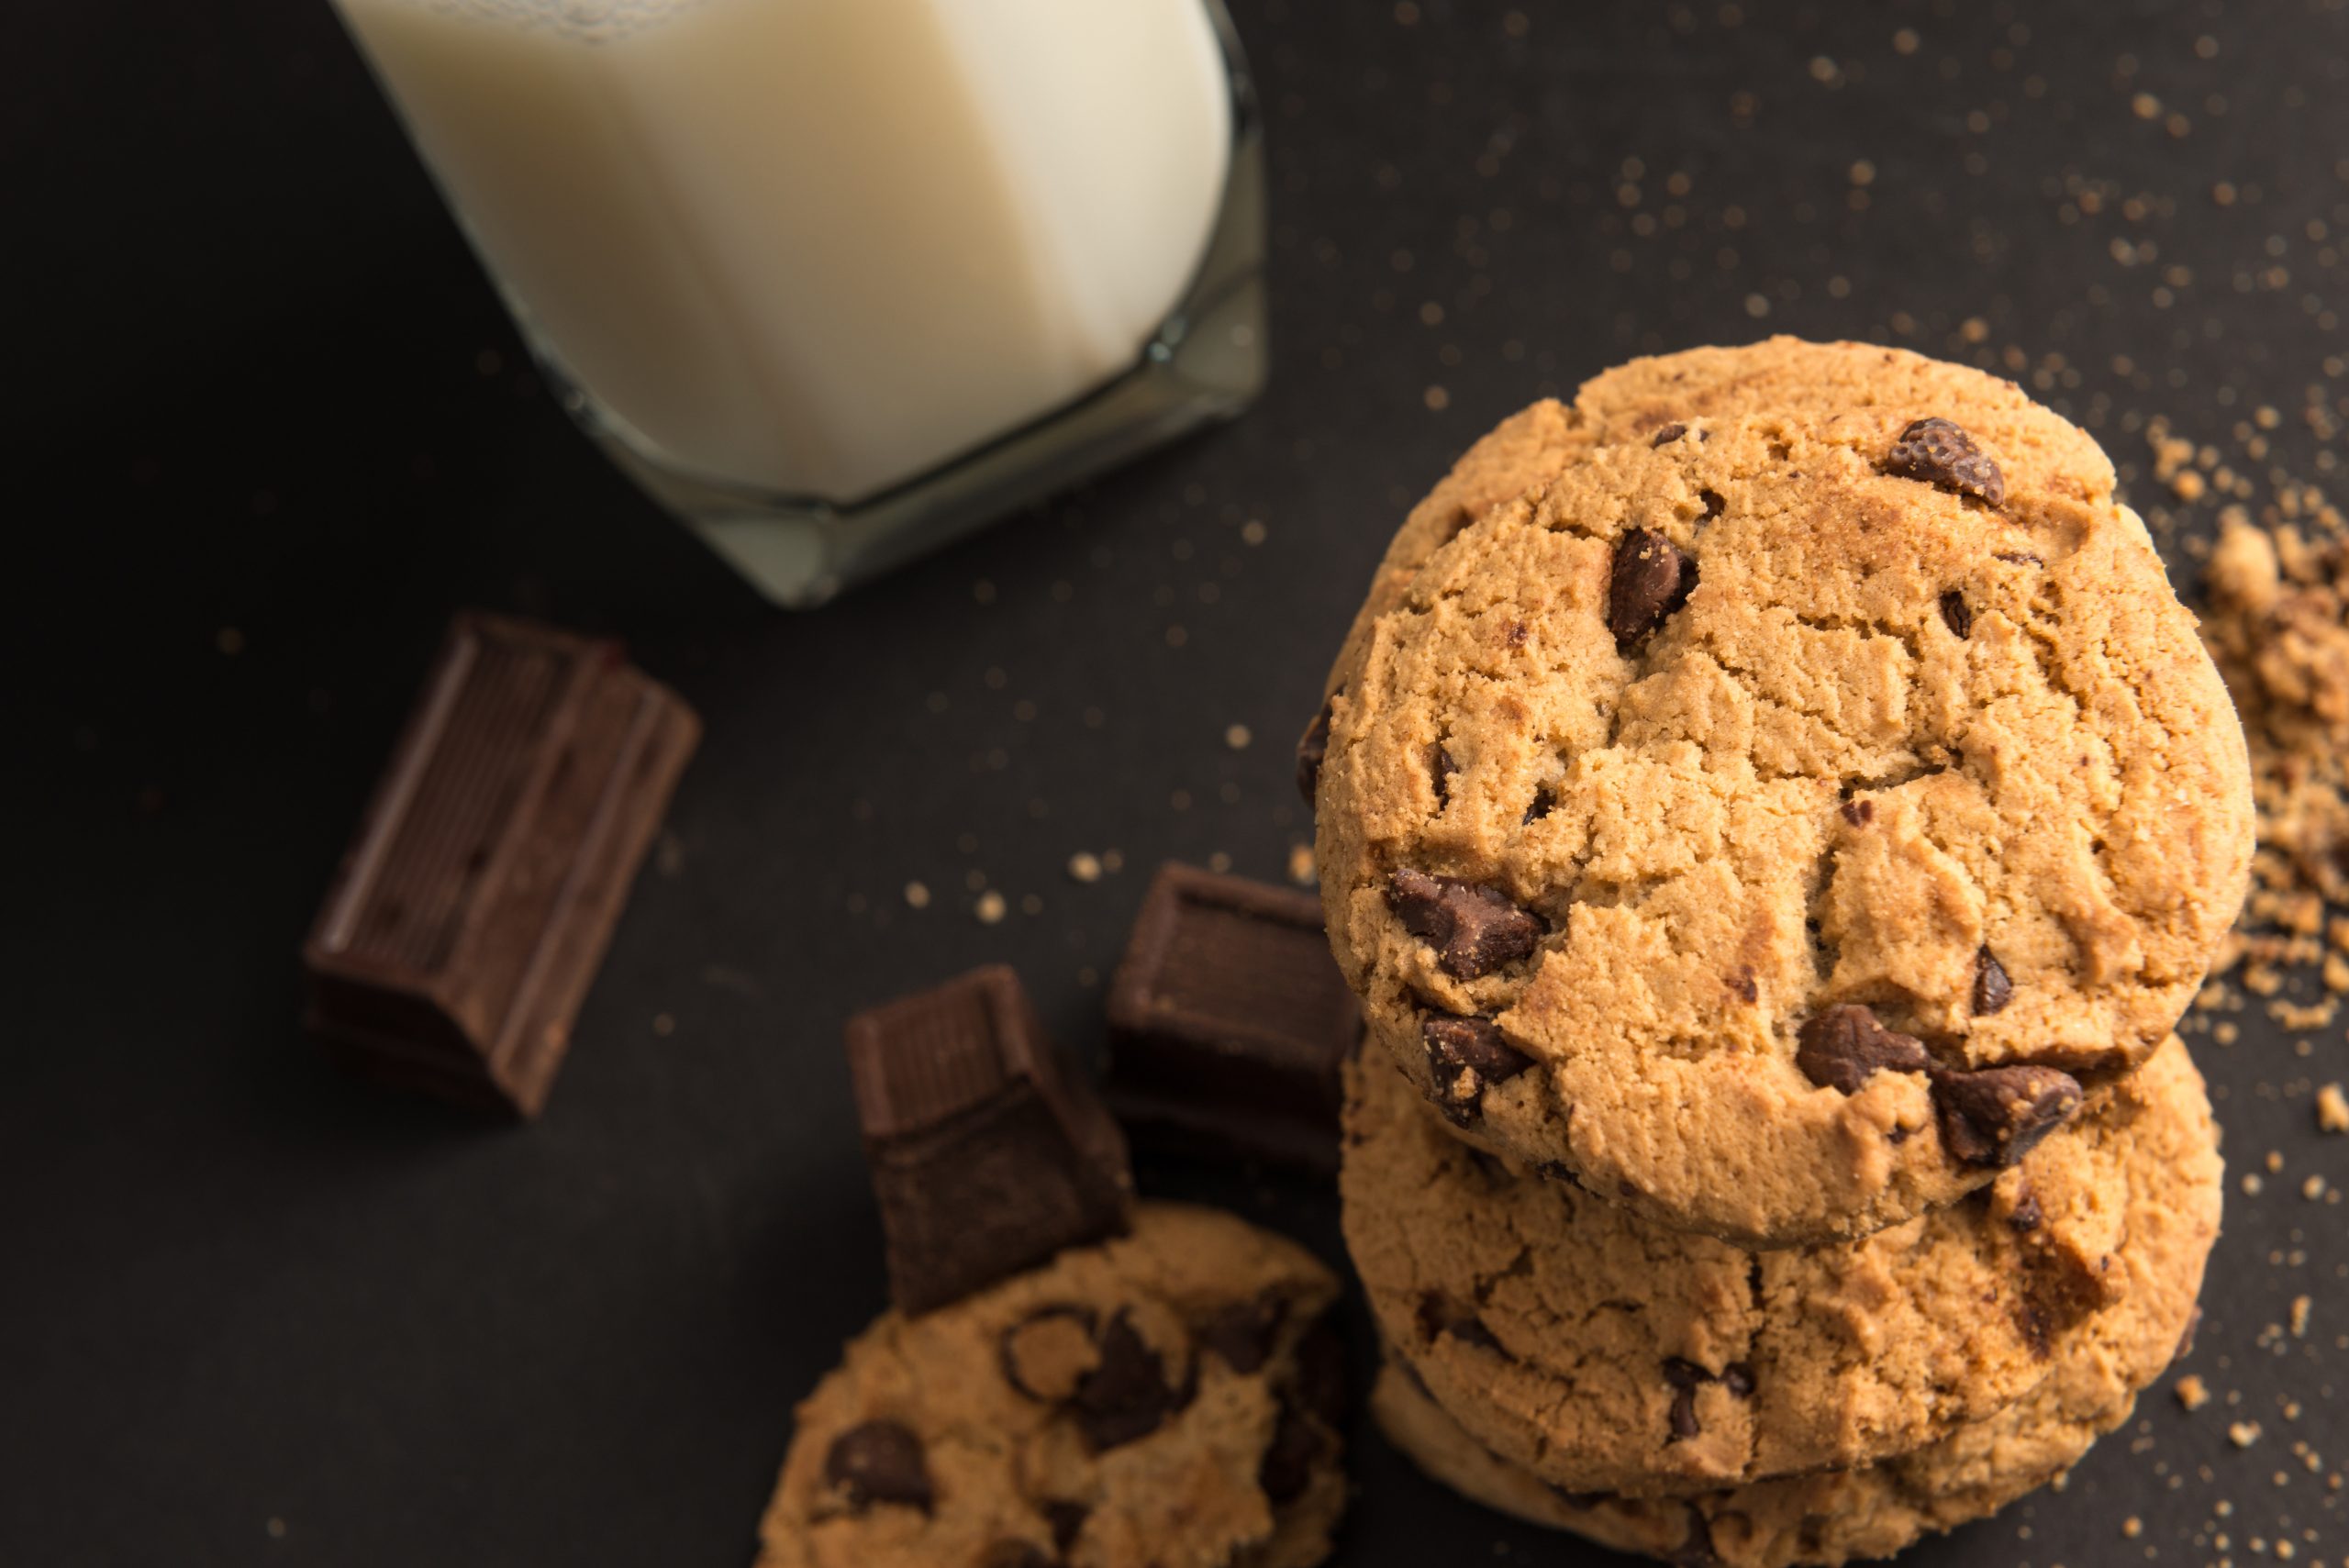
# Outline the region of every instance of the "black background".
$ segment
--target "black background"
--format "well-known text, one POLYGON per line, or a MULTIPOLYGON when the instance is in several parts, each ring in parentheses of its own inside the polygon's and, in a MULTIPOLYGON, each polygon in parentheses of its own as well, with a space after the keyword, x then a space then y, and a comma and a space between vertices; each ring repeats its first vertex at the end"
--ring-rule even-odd
MULTIPOLYGON (((2342 18, 2332 5, 1497 6, 1245 0, 1239 18, 1266 95, 1273 168, 1275 380, 1252 414, 810 616, 771 610, 629 488, 544 396, 495 302, 323 0, 20 6, 0 55, 8 486, 7 1071, 0 1107, 0 1560, 9 1563, 741 1563, 800 1396, 882 1303, 878 1252, 837 1042, 850 1008, 989 959, 1016 962, 1062 1037, 1092 1047, 1101 991, 1152 864, 1176 855, 1276 879, 1307 833, 1287 751, 1375 556, 1407 503, 1488 422, 1632 352, 1782 331, 1880 339, 2012 371, 2103 439, 2145 506, 2143 419, 2221 445, 2263 404, 2286 412, 2269 462, 2323 478, 2302 400, 2331 401, 2349 136, 2342 18), (708 722, 540 1125, 505 1131, 343 1081, 298 1036, 295 947, 451 609, 474 603, 618 634, 708 722), (1075 851, 1120 853, 1124 870, 1084 886, 1063 871, 1075 851), (974 918, 979 887, 1008 899, 1001 925, 974 918)), ((2344 1075, 2339 1029, 2293 1045, 2250 1014, 2238 1044, 2202 1044, 2238 1173, 2283 1158, 2257 1196, 2234 1187, 2195 1368, 2221 1397, 2191 1417, 2158 1390, 2072 1483, 1915 1555, 1920 1564, 2247 1561, 2290 1539, 2302 1562, 2349 1557, 2332 1467, 2344 1457, 2343 1210, 2300 1195, 2309 1173, 2349 1181, 2349 1143, 2316 1133, 2310 1083, 2344 1075), (2300 1294, 2314 1297, 2306 1338, 2277 1327, 2300 1294)), ((1344 1565, 1597 1561, 1603 1555, 1474 1510, 1421 1482, 1363 1429, 1344 1565)), ((1277 1178, 1149 1166, 1146 1185, 1219 1195, 1336 1253, 1329 1195, 1277 1178)))

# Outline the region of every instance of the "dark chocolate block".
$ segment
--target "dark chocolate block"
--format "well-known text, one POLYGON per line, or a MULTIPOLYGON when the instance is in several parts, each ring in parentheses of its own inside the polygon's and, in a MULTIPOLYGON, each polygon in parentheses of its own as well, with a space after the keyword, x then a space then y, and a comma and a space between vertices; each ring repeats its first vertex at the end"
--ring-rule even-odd
POLYGON ((1109 1104, 1138 1139, 1191 1151, 1253 1156, 1321 1171, 1336 1169, 1340 1066, 1360 1037, 1359 1006, 1328 948, 1319 903, 1310 895, 1169 862, 1152 884, 1109 994, 1109 1104))
POLYGON ((528 1118, 541 1107, 568 1043, 573 1023, 673 787, 699 736, 698 720, 674 695, 625 664, 618 645, 516 619, 468 613, 457 618, 303 951, 311 992, 306 1024, 350 1069, 379 1081, 528 1118))
POLYGON ((884 1225, 892 1297, 908 1314, 932 1309, 1043 1261, 1062 1249, 1121 1232, 1127 1223, 1132 1191, 1124 1136, 1086 1084, 1051 1044, 1015 973, 996 964, 852 1017, 845 1031, 852 1082, 884 1225))

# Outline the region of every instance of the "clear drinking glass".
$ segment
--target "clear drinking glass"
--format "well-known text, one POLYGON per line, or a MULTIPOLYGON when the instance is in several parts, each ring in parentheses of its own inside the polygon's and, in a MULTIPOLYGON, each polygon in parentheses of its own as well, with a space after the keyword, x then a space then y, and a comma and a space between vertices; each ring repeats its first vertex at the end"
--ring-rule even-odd
POLYGON ((1230 20, 1216 0, 334 0, 534 351, 576 418, 622 468, 778 603, 802 606, 1252 401, 1265 376, 1263 154, 1257 109, 1230 20))

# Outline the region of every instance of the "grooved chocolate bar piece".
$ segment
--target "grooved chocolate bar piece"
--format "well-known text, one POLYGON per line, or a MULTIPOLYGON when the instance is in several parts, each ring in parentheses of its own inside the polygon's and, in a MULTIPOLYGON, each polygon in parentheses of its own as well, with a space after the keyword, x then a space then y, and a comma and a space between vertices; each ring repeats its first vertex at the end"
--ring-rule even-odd
POLYGON ((845 1027, 852 1090, 884 1224, 886 1262, 894 1300, 907 1314, 937 1307, 1041 1262, 1064 1248, 1120 1232, 1127 1222, 1132 1190, 1124 1137, 1091 1089, 1052 1046, 1015 973, 998 964, 975 970, 940 986, 858 1014, 845 1027))
POLYGON ((1327 1172, 1336 1168, 1340 1065, 1360 1035, 1359 1008, 1327 945, 1319 903, 1310 895, 1169 862, 1161 869, 1147 895, 1108 1000, 1111 1055, 1108 1091, 1112 1107, 1139 1138, 1195 1151, 1249 1155, 1327 1172))
POLYGON ((675 781, 698 740, 699 722, 674 695, 625 664, 618 645, 516 619, 470 613, 458 617, 303 950, 311 989, 306 1024, 351 1070, 379 1081, 528 1118, 540 1109, 569 1041, 571 1028, 675 781))

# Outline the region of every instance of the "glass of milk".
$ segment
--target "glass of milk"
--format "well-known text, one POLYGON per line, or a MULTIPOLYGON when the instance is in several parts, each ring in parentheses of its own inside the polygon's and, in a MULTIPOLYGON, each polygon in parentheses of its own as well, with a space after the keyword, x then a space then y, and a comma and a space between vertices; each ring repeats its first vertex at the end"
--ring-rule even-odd
POLYGON ((581 423, 637 481, 778 602, 800 606, 1250 402, 1264 377, 1262 152, 1254 105, 1228 18, 1216 0, 335 0, 529 341, 581 423))

